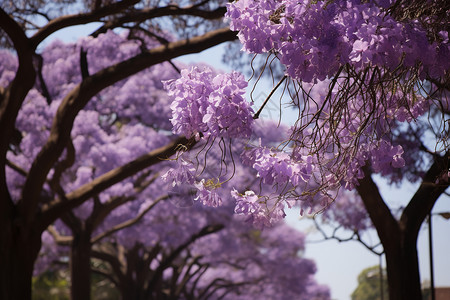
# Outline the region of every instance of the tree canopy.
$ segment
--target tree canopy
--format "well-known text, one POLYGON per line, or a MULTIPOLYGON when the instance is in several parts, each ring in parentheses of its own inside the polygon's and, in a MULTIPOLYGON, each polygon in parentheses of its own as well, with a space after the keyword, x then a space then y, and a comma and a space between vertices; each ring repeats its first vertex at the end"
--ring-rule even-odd
POLYGON ((358 286, 354 291, 351 296, 353 300, 379 300, 384 299, 388 300, 387 287, 387 282, 386 277, 385 270, 381 270, 382 273, 380 274, 380 266, 374 266, 362 270, 358 277, 358 286))
MULTIPOLYGON (((104 106, 105 111, 95 111, 96 104, 107 103, 100 95, 113 85, 152 66, 161 71, 159 80, 178 72, 171 60, 185 54, 198 52, 223 42, 236 39, 234 34, 220 22, 226 8, 220 2, 210 1, 199 3, 182 2, 126 1, 20 1, 3 1, 0 10, 0 28, 2 51, 0 101, 0 127, 2 131, 0 145, 0 221, 3 229, 0 235, 0 291, 2 299, 29 299, 31 295, 31 280, 34 262, 41 247, 41 236, 47 227, 63 216, 70 218, 73 209, 87 202, 95 203, 96 213, 95 222, 101 222, 107 214, 135 192, 147 186, 148 168, 174 155, 179 145, 192 146, 189 139, 156 133, 165 130, 163 122, 165 92, 157 90, 162 86, 160 81, 145 82, 145 86, 156 84, 153 95, 135 94, 135 107, 127 107, 126 96, 120 100, 124 107, 104 106), (41 45, 52 34, 63 29, 96 21, 99 29, 71 49, 55 42, 47 53, 43 53, 41 45), (147 106, 154 102, 155 124, 143 124, 133 112, 140 110, 143 118, 152 118, 141 105, 147 106), (116 196, 112 201, 98 196, 107 189, 116 196), (127 30, 128 36, 113 35, 115 30, 127 30), (84 155, 93 155, 90 162, 99 165, 94 169, 89 162, 84 155), (99 147, 92 147, 96 141, 106 143, 99 147), (129 41, 121 44, 120 38, 129 41), (165 62, 167 66, 156 67, 165 62)), ((123 88, 138 92, 143 83, 135 85, 130 84, 123 88)))
MULTIPOLYGON (((134 210, 134 217, 124 213, 123 217, 133 221, 147 206, 128 207, 128 203, 138 203, 141 196, 157 200, 164 188, 156 188, 158 182, 175 190, 190 186, 196 200, 219 211, 226 206, 258 228, 276 227, 288 207, 299 206, 301 214, 325 212, 323 216, 357 233, 372 225, 376 229, 386 257, 390 299, 420 299, 420 277, 417 261, 416 241, 420 226, 438 198, 445 194, 449 184, 449 86, 448 1, 305 1, 241 0, 230 3, 223 1, 74 1, 3 1, 0 11, 1 54, 0 77, 0 224, 3 229, 0 235, 0 291, 3 299, 29 299, 34 263, 41 248, 42 233, 53 224, 56 233, 66 226, 72 234, 71 257, 73 271, 72 284, 85 284, 82 274, 90 271, 89 258, 99 232, 103 223, 115 218, 116 225, 127 222, 113 213, 118 207, 134 210), (271 72, 274 63, 283 73, 260 108, 245 99, 246 79, 236 71, 226 75, 204 66, 183 66, 172 60, 182 55, 198 52, 238 38, 245 52, 267 58, 261 72, 271 72), (276 90, 281 90, 298 110, 298 120, 290 129, 280 126, 281 134, 259 127, 257 119, 276 90), (394 185, 406 180, 420 183, 417 191, 400 213, 394 213, 381 196, 373 178, 375 174, 394 185), (45 51, 39 47, 52 33, 72 26, 96 22, 99 26, 91 35, 69 46, 54 41, 45 51), (223 23, 224 14, 230 27, 223 23)), ((86 289, 73 289, 73 298, 87 298, 86 289)), ((202 227, 191 233, 191 239, 202 232, 202 227)))

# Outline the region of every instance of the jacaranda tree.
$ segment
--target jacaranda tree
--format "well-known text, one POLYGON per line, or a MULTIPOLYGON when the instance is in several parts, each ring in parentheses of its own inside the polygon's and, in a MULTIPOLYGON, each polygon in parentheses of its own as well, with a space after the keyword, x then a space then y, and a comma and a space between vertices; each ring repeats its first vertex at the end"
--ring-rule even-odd
MULTIPOLYGON (((202 50, 237 37, 227 28, 218 29, 226 9, 221 2, 211 1, 192 3, 122 1, 118 2, 86 1, 65 7, 63 1, 46 5, 45 1, 6 2, 0 11, 0 27, 3 31, 1 43, 16 52, 16 64, 10 58, 1 65, 10 68, 2 73, 0 97, 0 165, 1 228, 0 277, 2 297, 6 299, 29 298, 32 267, 40 247, 40 235, 53 222, 89 200, 93 206, 106 205, 105 199, 95 199, 106 189, 129 184, 127 189, 145 188, 146 180, 139 180, 147 168, 176 153, 177 164, 162 177, 176 186, 191 185, 202 204, 219 207, 230 195, 235 201, 234 211, 258 227, 272 226, 284 216, 284 208, 299 205, 302 213, 314 213, 333 208, 333 202, 338 203, 343 189, 358 193, 382 243, 386 257, 390 299, 421 299, 416 243, 419 228, 436 201, 449 187, 448 117, 450 108, 448 98, 449 86, 448 1, 305 1, 241 0, 228 4, 226 13, 231 29, 237 31, 244 50, 255 55, 268 55, 268 64, 274 61, 284 66, 284 74, 274 89, 283 89, 298 108, 298 118, 285 141, 275 146, 264 139, 264 133, 253 126, 272 93, 261 107, 253 108, 244 98, 247 82, 240 73, 218 74, 207 68, 193 67, 182 70, 179 78, 165 81, 164 85, 171 99, 173 133, 181 137, 163 142, 161 147, 128 162, 116 158, 117 168, 102 170, 101 160, 109 150, 98 156, 99 170, 80 168, 78 185, 65 188, 64 174, 74 163, 74 155, 81 152, 75 147, 76 121, 82 126, 90 118, 81 111, 95 101, 108 104, 101 92, 112 85, 151 66, 166 62, 176 69, 171 59, 181 55, 202 50), (96 69, 88 49, 79 46, 78 66, 70 83, 58 87, 59 99, 53 98, 44 75, 59 81, 57 68, 43 72, 43 56, 36 51, 39 44, 52 33, 64 27, 98 21, 100 25, 93 37, 119 27, 130 29, 130 38, 140 47, 116 49, 120 54, 113 66, 100 65, 105 52, 96 54, 100 68, 96 69), (372 177, 376 173, 393 184, 408 180, 421 182, 418 190, 398 217, 383 200, 372 177), (43 120, 48 123, 39 138, 41 143, 28 140, 26 133, 42 129, 21 127, 21 120, 33 115, 25 109, 30 100, 55 107, 43 120), (253 168, 260 185, 242 187, 226 185, 234 176, 239 164, 253 168), (231 151, 237 138, 249 141, 238 158, 231 151), (210 159, 216 146, 222 149, 220 163, 210 159), (211 164, 219 171, 210 175, 204 172, 211 164), (188 152, 196 143, 204 145, 193 154, 188 152), (6 180, 21 175, 17 182, 6 180), (28 150, 23 150, 22 143, 29 143, 28 150)), ((113 109, 107 117, 98 118, 103 122, 113 122, 120 112, 113 109)), ((131 125, 124 117, 115 131, 131 125)))
MULTIPOLYGON (((126 106, 105 105, 107 111, 81 112, 85 107, 102 102, 101 92, 114 84, 150 67, 166 62, 158 74, 162 80, 174 69, 170 60, 185 54, 197 52, 237 37, 221 21, 226 8, 218 1, 169 3, 156 1, 125 0, 116 2, 108 1, 79 1, 75 2, 57 1, 2 1, 0 12, 1 44, 10 52, 2 52, 0 95, 0 209, 1 213, 0 258, 0 299, 30 299, 33 266, 41 245, 41 236, 45 229, 60 217, 69 217, 73 209, 89 200, 95 206, 108 206, 98 211, 104 213, 120 203, 123 197, 132 197, 134 189, 145 188, 149 167, 173 155, 180 146, 190 147, 188 139, 156 133, 160 128, 149 130, 127 120, 135 110, 146 115, 141 103, 134 103, 135 107, 127 107, 127 98, 115 99, 126 106), (46 58, 38 48, 51 34, 62 29, 98 21, 98 30, 81 44, 75 46, 77 55, 64 57, 66 49, 55 47, 46 58), (130 43, 120 48, 104 48, 104 52, 90 53, 90 39, 117 28, 128 28, 130 43), (122 119, 111 133, 101 128, 90 128, 91 120, 98 118, 106 125, 117 117, 122 119), (99 165, 95 168, 85 167, 76 158, 86 151, 97 152, 97 158, 91 157, 99 165), (114 139, 119 139, 120 131, 124 136, 123 143, 128 143, 128 153, 114 152, 114 139), (98 194, 110 188, 119 190, 116 198, 98 200, 98 194), (66 178, 65 171, 79 164, 76 180, 66 178), (95 138, 106 143, 103 147, 89 148, 95 138), (68 66, 73 69, 63 77, 58 71, 68 66), (157 139, 146 140, 146 134, 159 135, 157 139), (112 54, 115 61, 101 59, 112 54)), ((147 100, 164 110, 167 106, 158 103, 160 95, 151 92, 151 81, 126 87, 137 92, 143 88, 150 88, 145 94, 147 100)), ((162 114, 155 111, 155 122, 162 114)), ((105 217, 100 215, 96 222, 105 217)))
MULTIPOLYGON (((449 81, 450 51, 448 40, 448 20, 449 4, 444 1, 273 1, 240 0, 227 5, 227 16, 232 30, 236 30, 243 50, 255 55, 265 55, 268 66, 274 62, 284 66, 284 74, 272 90, 281 89, 298 109, 298 119, 289 131, 290 139, 274 148, 263 143, 249 145, 241 155, 242 163, 254 168, 263 185, 271 186, 273 190, 231 190, 236 202, 235 213, 244 214, 258 226, 271 225, 284 216, 284 208, 299 204, 302 212, 317 213, 335 207, 350 208, 347 195, 343 195, 343 189, 358 194, 373 225, 376 229, 386 257, 390 299, 421 299, 421 293, 416 244, 419 228, 437 200, 449 187, 449 81), (419 182, 420 186, 400 214, 394 213, 383 199, 372 175, 379 175, 391 184, 399 184, 404 180, 419 182)), ((207 70, 194 68, 181 71, 181 78, 166 82, 166 88, 173 99, 172 110, 173 132, 212 143, 252 135, 252 121, 258 118, 273 92, 255 113, 244 99, 245 80, 236 73, 231 73, 227 78, 215 77, 207 70)), ((348 229, 364 229, 370 226, 358 207, 349 211, 332 213, 326 217, 343 222, 348 229)), ((180 183, 188 181, 196 184, 194 166, 191 173, 186 168, 173 171, 180 183)), ((212 197, 220 184, 205 185, 212 197)))

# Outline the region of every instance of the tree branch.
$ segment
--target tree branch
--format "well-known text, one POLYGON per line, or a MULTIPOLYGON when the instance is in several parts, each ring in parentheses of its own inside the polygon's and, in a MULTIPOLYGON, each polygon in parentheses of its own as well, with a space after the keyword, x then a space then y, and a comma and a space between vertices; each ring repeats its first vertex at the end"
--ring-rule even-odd
POLYGON ((373 180, 368 166, 363 167, 364 178, 358 180, 359 184, 356 188, 375 227, 381 242, 385 247, 388 245, 399 242, 400 228, 397 221, 391 213, 389 208, 384 201, 377 186, 373 180))
POLYGON ((437 200, 446 190, 449 186, 450 182, 448 176, 445 180, 446 173, 449 172, 450 151, 447 151, 443 157, 434 156, 434 162, 425 175, 423 181, 402 213, 400 220, 400 224, 402 228, 405 228, 406 232, 411 233, 412 237, 417 236, 419 230, 423 222, 433 207, 437 200))
MULTIPOLYGON (((94 231, 98 226, 108 216, 111 211, 120 206, 128 202, 135 200, 137 198, 134 196, 118 196, 110 198, 106 203, 99 203, 99 205, 94 207, 93 211, 86 221, 91 224, 94 231)), ((139 194, 159 177, 158 175, 154 175, 153 177, 148 180, 144 181, 146 176, 150 173, 146 171, 142 178, 138 178, 134 183, 134 188, 133 190, 135 194, 139 194)))
POLYGON ((98 242, 102 239, 118 231, 136 224, 137 223, 152 209, 160 202, 168 198, 170 196, 165 195, 165 196, 160 197, 154 201, 153 201, 151 205, 150 205, 142 211, 134 218, 121 223, 115 226, 91 239, 91 243, 93 244, 98 242))
MULTIPOLYGON (((177 271, 176 276, 177 274, 176 280, 173 280, 174 284, 171 285, 171 295, 172 295, 178 299, 183 291, 187 285, 187 283, 191 281, 196 275, 202 276, 206 271, 208 269, 209 265, 201 265, 200 266, 199 261, 202 257, 200 256, 196 256, 198 257, 194 257, 192 261, 187 264, 187 268, 181 281, 178 280, 180 274, 182 273, 177 271), (191 271, 195 265, 196 266, 198 267, 191 273, 191 271)), ((172 273, 175 274, 175 271, 172 273)))
POLYGON ((105 252, 92 249, 91 254, 93 258, 96 258, 108 263, 111 267, 114 273, 117 276, 118 280, 114 282, 118 284, 119 284, 124 281, 124 275, 122 272, 122 267, 117 257, 116 256, 105 252))
POLYGON ((337 234, 337 232, 340 228, 340 226, 335 227, 332 234, 330 235, 329 236, 319 224, 315 218, 313 218, 313 221, 317 230, 322 234, 323 238, 323 240, 313 241, 307 241, 310 243, 315 243, 322 242, 326 240, 330 240, 332 239, 338 241, 339 243, 344 242, 350 241, 354 241, 358 242, 363 245, 366 249, 379 256, 383 254, 383 251, 380 252, 376 250, 375 249, 380 246, 380 244, 372 245, 369 244, 362 239, 360 234, 358 230, 354 230, 350 236, 346 238, 340 237, 337 234))
POLYGON ((180 145, 186 145, 189 149, 194 141, 193 138, 189 140, 183 137, 181 137, 167 145, 141 156, 134 160, 122 166, 116 168, 98 177, 92 181, 82 186, 76 190, 66 195, 66 201, 57 200, 47 206, 47 208, 42 210, 43 225, 47 224, 47 226, 50 224, 63 213, 70 210, 115 184, 135 174, 144 169, 169 158, 174 154, 175 154, 180 145))
POLYGON ((113 285, 117 287, 118 286, 118 282, 117 282, 116 278, 115 278, 110 274, 105 271, 95 267, 96 266, 91 266, 91 270, 92 272, 102 276, 108 279, 113 285))
POLYGON ((218 19, 224 16, 226 12, 226 7, 219 7, 212 11, 208 10, 198 9, 196 5, 185 7, 180 7, 176 5, 169 5, 165 7, 147 8, 137 11, 128 14, 116 19, 107 22, 97 30, 90 35, 97 36, 102 33, 104 33, 109 29, 113 29, 121 26, 124 24, 134 22, 141 22, 155 18, 166 16, 175 16, 186 15, 200 17, 206 20, 211 20, 218 19))
POLYGON ((100 8, 91 12, 79 14, 63 16, 52 20, 34 34, 31 38, 31 45, 33 50, 45 39, 53 33, 61 29, 72 26, 85 24, 100 20, 103 17, 111 15, 120 12, 129 7, 139 2, 139 0, 124 0, 100 8))
POLYGON ((22 29, 4 10, 0 8, 0 27, 11 40, 16 51, 19 65, 14 78, 10 85, 0 91, 0 129, 1 127, 0 141, 0 211, 9 211, 13 206, 12 200, 7 187, 5 170, 6 160, 6 154, 15 129, 15 122, 20 108, 29 90, 32 88, 35 81, 36 73, 33 64, 33 59, 34 51, 30 46, 30 42, 22 29))
POLYGON ((204 227, 197 233, 193 235, 184 243, 179 246, 174 250, 164 259, 160 263, 158 267, 155 271, 151 280, 150 281, 149 286, 155 286, 161 279, 163 272, 180 254, 184 250, 190 245, 198 239, 204 236, 217 232, 221 230, 226 226, 219 224, 217 225, 209 225, 204 227))
POLYGON ((25 177, 28 175, 27 171, 18 165, 13 162, 9 160, 6 160, 6 165, 15 171, 19 174, 25 177))
POLYGON ((52 236, 55 241, 58 245, 66 246, 70 246, 73 240, 73 236, 63 236, 57 231, 53 225, 50 225, 47 229, 47 230, 52 236))

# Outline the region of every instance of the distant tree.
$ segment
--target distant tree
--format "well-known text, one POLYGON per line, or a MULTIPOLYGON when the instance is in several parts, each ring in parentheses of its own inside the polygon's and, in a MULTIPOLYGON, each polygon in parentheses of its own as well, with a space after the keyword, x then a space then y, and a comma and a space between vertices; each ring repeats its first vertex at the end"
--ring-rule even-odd
POLYGON ((358 286, 354 291, 351 296, 352 300, 389 300, 387 280, 386 274, 384 268, 381 279, 380 269, 378 265, 364 269, 358 276, 358 286), (381 283, 383 289, 381 291, 381 283))
POLYGON ((69 282, 66 277, 62 276, 59 271, 53 271, 49 270, 33 278, 33 300, 70 300, 69 291, 69 282))

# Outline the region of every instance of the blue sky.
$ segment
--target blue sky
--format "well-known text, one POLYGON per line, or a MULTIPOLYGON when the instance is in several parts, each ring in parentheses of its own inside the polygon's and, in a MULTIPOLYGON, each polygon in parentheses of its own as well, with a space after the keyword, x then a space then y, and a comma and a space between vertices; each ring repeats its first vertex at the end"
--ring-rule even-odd
MULTIPOLYGON (((367 250, 361 245, 356 242, 339 243, 333 240, 318 243, 311 242, 306 245, 305 257, 313 259, 316 263, 318 269, 316 277, 319 282, 330 287, 333 299, 342 300, 349 300, 351 294, 357 285, 357 276, 363 269, 379 263, 379 258, 367 250)), ((450 220, 446 220, 439 216, 433 216, 434 273, 436 286, 450 286, 450 261, 449 257, 450 251, 450 220)), ((209 64, 215 68, 228 71, 231 69, 220 61, 225 48, 220 45, 200 53, 184 56, 180 60, 186 63, 195 62, 203 62, 209 64)), ((380 190, 385 200, 398 206, 406 203, 415 190, 415 185, 405 184, 398 190, 385 184, 380 184, 380 190)), ((418 241, 419 261, 422 281, 430 279, 429 266, 428 235, 427 226, 423 224, 418 241)), ((288 212, 287 220, 291 225, 300 230, 309 232, 308 241, 316 241, 321 239, 320 235, 311 231, 312 221, 300 219, 298 210, 294 209, 288 212)), ((97 26, 91 24, 86 26, 78 26, 53 34, 49 40, 57 38, 67 41, 73 41, 81 35, 92 32, 97 26)), ((444 212, 450 212, 450 196, 441 196, 433 209, 433 213, 444 212)), ((277 119, 277 109, 272 109, 267 113, 261 115, 277 119)), ((283 114, 283 119, 292 122, 295 115, 294 113, 283 114)), ((271 91, 255 91, 255 95, 262 94, 267 94, 271 91)), ((376 240, 376 233, 372 232, 369 234, 376 240)))

